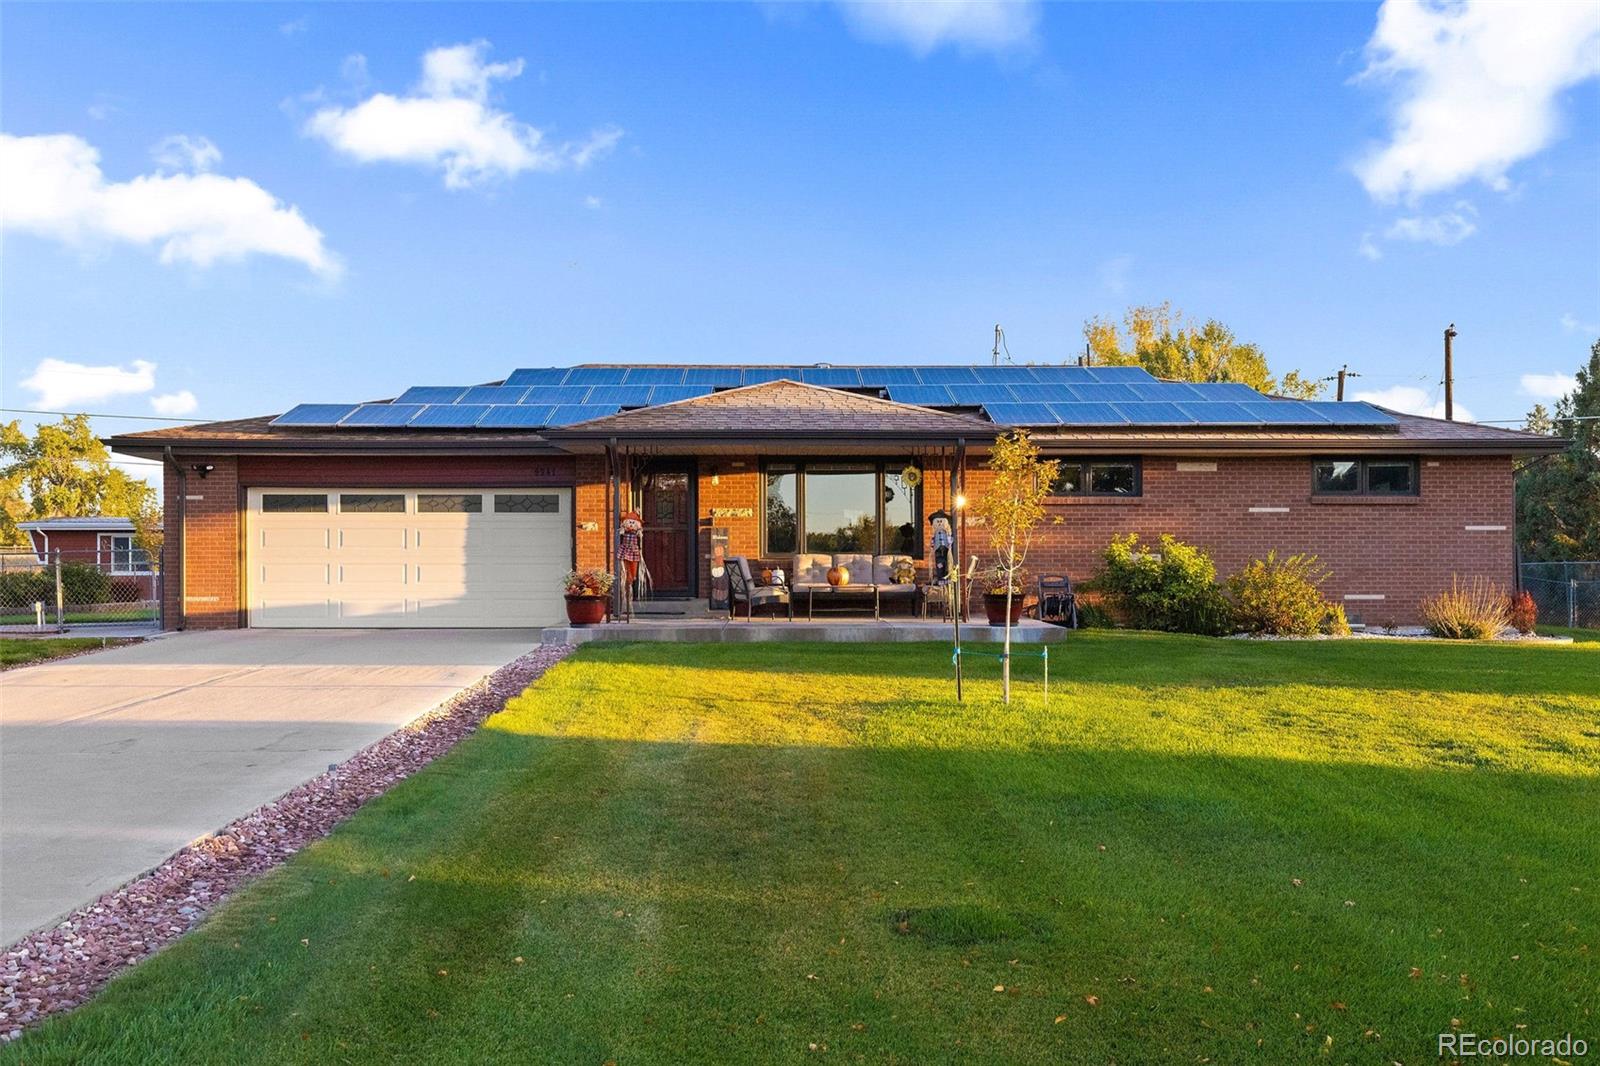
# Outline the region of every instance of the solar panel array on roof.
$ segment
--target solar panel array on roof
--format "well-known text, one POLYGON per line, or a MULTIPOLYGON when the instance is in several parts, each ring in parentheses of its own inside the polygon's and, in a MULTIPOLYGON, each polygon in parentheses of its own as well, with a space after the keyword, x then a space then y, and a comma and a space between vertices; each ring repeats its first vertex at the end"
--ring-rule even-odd
POLYGON ((633 409, 692 399, 723 389, 783 380, 868 392, 902 404, 980 412, 999 424, 1022 426, 1381 426, 1395 420, 1368 404, 1272 399, 1238 382, 1194 383, 1160 381, 1138 366, 837 366, 821 364, 778 366, 593 366, 517 369, 501 385, 412 387, 392 402, 365 404, 301 404, 273 421, 275 425, 309 427, 532 429, 569 424, 633 409))

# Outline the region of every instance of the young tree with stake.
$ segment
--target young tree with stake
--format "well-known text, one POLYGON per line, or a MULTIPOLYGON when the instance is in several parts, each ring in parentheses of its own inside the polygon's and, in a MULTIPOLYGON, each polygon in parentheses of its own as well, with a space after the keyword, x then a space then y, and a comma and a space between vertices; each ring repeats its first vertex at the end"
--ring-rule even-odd
POLYGON ((1010 704, 1012 606, 1015 599, 1023 595, 1021 572, 1031 545, 1033 531, 1045 517, 1044 500, 1049 496, 1060 465, 1057 460, 1043 460, 1025 430, 1018 429, 995 440, 987 466, 994 478, 975 508, 984 521, 995 557, 994 577, 988 594, 1006 596, 1004 653, 1002 660, 1003 701, 1010 704))

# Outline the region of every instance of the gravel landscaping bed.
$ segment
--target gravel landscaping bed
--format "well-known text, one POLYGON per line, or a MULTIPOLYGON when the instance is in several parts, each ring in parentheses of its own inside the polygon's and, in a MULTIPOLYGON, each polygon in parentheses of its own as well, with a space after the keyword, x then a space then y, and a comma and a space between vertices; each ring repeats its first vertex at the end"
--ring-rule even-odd
MULTIPOLYGON (((1417 639, 1438 640, 1447 639, 1437 637, 1424 627, 1416 626, 1401 626, 1388 629, 1376 629, 1356 630, 1347 635, 1339 636, 1324 634, 1309 636, 1294 636, 1258 633, 1229 634, 1225 639, 1277 641, 1374 639, 1390 639, 1413 640, 1417 639)), ((1524 633, 1509 627, 1493 638, 1493 642, 1567 644, 1574 642, 1571 637, 1563 635, 1541 635, 1537 633, 1524 633)))
POLYGON ((54 927, 28 935, 8 948, 0 962, 0 1042, 17 1038, 25 1027, 84 1003, 120 971, 146 957, 197 925, 214 906, 253 878, 277 866, 307 844, 322 837, 366 803, 442 755, 572 650, 572 646, 544 645, 511 662, 471 688, 315 778, 174 854, 156 869, 80 908, 54 927))

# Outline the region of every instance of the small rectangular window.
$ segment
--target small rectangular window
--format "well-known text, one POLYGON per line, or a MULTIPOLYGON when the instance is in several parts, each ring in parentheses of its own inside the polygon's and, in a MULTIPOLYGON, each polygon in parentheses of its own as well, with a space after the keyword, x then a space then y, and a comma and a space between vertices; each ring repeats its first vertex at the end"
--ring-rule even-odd
POLYGON ((483 509, 482 494, 418 494, 418 513, 481 513, 483 509))
POLYGON ((1132 496, 1136 494, 1137 480, 1134 466, 1130 463, 1118 462, 1114 463, 1090 463, 1089 490, 1091 495, 1132 496))
POLYGON ((1419 494, 1418 465, 1416 459, 1314 459, 1312 466, 1313 495, 1378 496, 1414 496, 1419 494))
POLYGON ((495 494, 495 513, 528 514, 559 513, 559 496, 555 494, 495 494))
POLYGON ((1051 495, 1058 496, 1136 497, 1142 494, 1141 465, 1137 459, 1066 459, 1059 460, 1058 472, 1052 486, 1051 495))
POLYGON ((326 513, 328 509, 328 496, 324 494, 263 494, 261 501, 261 510, 265 513, 326 513))
POLYGON ((341 494, 340 499, 340 512, 348 514, 357 513, 406 513, 405 494, 341 494))

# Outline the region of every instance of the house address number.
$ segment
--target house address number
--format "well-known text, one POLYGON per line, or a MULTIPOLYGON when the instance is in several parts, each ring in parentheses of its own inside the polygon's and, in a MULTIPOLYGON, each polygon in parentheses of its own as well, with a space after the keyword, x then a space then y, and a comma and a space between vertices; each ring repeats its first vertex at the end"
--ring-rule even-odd
POLYGON ((722 508, 712 508, 710 514, 713 519, 722 518, 754 518, 754 507, 744 507, 730 508, 724 507, 722 508))

